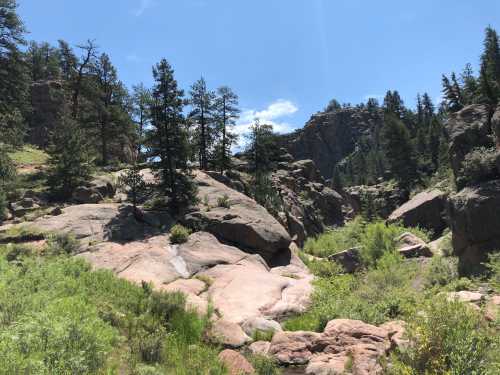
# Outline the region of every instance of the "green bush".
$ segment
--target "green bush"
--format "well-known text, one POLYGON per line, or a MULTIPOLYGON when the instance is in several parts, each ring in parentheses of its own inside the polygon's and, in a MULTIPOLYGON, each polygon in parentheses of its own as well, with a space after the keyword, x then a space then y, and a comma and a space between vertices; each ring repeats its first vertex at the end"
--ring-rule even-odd
POLYGON ((73 234, 69 233, 56 233, 48 236, 48 238, 44 253, 48 255, 72 255, 78 252, 80 248, 80 244, 73 234))
POLYGON ((356 247, 361 248, 361 256, 364 263, 368 266, 372 265, 386 252, 394 251, 396 247, 396 238, 405 232, 410 232, 427 242, 429 238, 428 234, 424 231, 418 228, 406 228, 397 224, 386 225, 383 221, 366 222, 360 216, 344 226, 327 232, 315 238, 311 238, 307 240, 304 246, 304 251, 313 255, 320 257, 327 257, 344 250, 356 247))
POLYGON ((467 305, 457 301, 448 301, 443 297, 435 297, 420 308, 420 312, 416 314, 408 321, 407 334, 410 344, 400 352, 395 363, 394 374, 496 374, 500 368, 500 343, 499 336, 486 325, 481 316, 467 305))
POLYGON ((0 187, 0 222, 1 222, 6 219, 7 215, 8 204, 6 195, 4 191, 0 187))
POLYGON ((496 169, 496 151, 494 147, 492 148, 480 147, 475 149, 465 156, 459 176, 457 176, 457 185, 461 187, 474 185, 478 183, 492 179, 496 177, 498 173, 496 169))
POLYGON ((217 202, 217 206, 229 209, 231 206, 229 198, 230 197, 226 194, 225 193, 222 197, 218 197, 217 202))
POLYGON ((110 271, 92 271, 90 265, 81 259, 65 256, 38 257, 34 255, 23 258, 22 267, 6 258, 9 253, 15 260, 22 256, 22 251, 15 255, 11 246, 2 246, 0 250, 0 365, 0 374, 91 374, 116 373, 116 369, 131 374, 224 374, 224 370, 217 359, 218 349, 204 344, 203 337, 210 317, 199 317, 195 312, 185 310, 185 296, 152 291, 148 283, 141 287, 117 278, 110 271))
POLYGON ((445 286, 458 279, 459 278, 458 269, 458 258, 436 256, 431 259, 430 263, 426 269, 424 275, 424 282, 426 287, 428 288, 436 286, 441 287, 445 286))
POLYGON ((253 355, 248 359, 254 368, 257 375, 281 375, 282 373, 281 369, 278 366, 277 362, 272 357, 261 355, 253 355))
POLYGON ((189 236, 191 232, 189 229, 179 224, 175 224, 170 230, 170 242, 173 244, 178 244, 185 243, 188 239, 189 236))
POLYGON ((285 328, 289 330, 306 330, 321 331, 330 320, 340 318, 358 319, 373 324, 380 324, 388 320, 403 318, 409 314, 419 298, 418 293, 411 287, 418 270, 418 264, 410 262, 405 262, 397 255, 393 253, 385 253, 377 263, 375 268, 369 270, 365 273, 337 275, 332 277, 319 278, 315 282, 315 287, 312 299, 312 306, 308 311, 300 316, 292 318, 285 322, 285 328))
POLYGON ((322 277, 332 277, 343 273, 343 268, 337 263, 333 261, 318 259, 310 258, 306 255, 302 253, 299 253, 299 256, 304 263, 315 276, 322 277))
POLYGON ((19 261, 23 258, 32 256, 34 253, 33 248, 29 246, 21 244, 8 244, 6 247, 6 260, 9 262, 14 262, 19 261))
POLYGON ((493 288, 498 292, 500 292, 500 252, 498 251, 493 253, 492 252, 489 256, 489 260, 487 264, 486 262, 486 266, 489 271, 489 276, 490 282, 493 288))

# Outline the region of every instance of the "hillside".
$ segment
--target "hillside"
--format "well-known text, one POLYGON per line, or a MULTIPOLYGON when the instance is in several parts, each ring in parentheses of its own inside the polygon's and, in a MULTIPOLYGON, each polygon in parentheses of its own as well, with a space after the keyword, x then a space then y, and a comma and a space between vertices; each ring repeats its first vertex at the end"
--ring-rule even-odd
POLYGON ((60 39, 57 46, 33 41, 26 46, 26 31, 13 0, 0 1, 0 374, 263 375, 361 375, 500 374, 500 44, 495 29, 487 27, 479 75, 474 75, 469 64, 460 75, 443 76, 443 101, 435 105, 428 94, 417 95, 416 107, 404 103, 397 90, 388 90, 382 104, 373 98, 356 105, 332 101, 301 128, 289 134, 278 134, 273 124, 256 119, 249 126, 240 153, 233 153, 244 114, 237 93, 223 84, 213 91, 202 77, 187 90, 182 89, 172 65, 163 57, 153 66, 151 85, 138 84, 130 90, 120 79, 115 65, 93 40, 75 47, 60 39))

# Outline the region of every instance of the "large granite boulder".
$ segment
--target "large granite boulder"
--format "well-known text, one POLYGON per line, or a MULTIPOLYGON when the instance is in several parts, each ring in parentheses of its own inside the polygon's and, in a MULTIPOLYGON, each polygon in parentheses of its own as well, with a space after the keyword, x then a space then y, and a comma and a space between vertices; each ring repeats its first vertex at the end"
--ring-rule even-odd
MULTIPOLYGON (((96 245, 78 255, 88 261, 96 268, 109 269, 119 276, 136 283, 151 282, 156 288, 168 291, 180 291, 186 294, 188 303, 199 311, 207 307, 209 301, 223 320, 218 326, 215 335, 221 335, 230 323, 248 326, 249 322, 263 322, 260 318, 273 319, 305 311, 310 301, 312 277, 305 266, 294 259, 286 266, 270 268, 259 255, 246 253, 235 247, 220 243, 214 235, 206 232, 198 232, 191 234, 186 243, 175 245, 170 243, 169 236, 164 234, 137 241, 124 243, 104 242, 96 245)), ((234 347, 247 339, 242 332, 239 336, 221 337, 221 341, 234 347)))
POLYGON ((446 193, 435 188, 434 190, 426 191, 419 193, 410 200, 392 212, 388 219, 388 223, 400 222, 407 227, 420 227, 431 231, 435 236, 439 236, 447 226, 445 219, 446 193))
POLYGON ((302 331, 292 332, 278 332, 274 335, 267 353, 272 356, 280 363, 284 365, 307 365, 305 374, 316 375, 343 374, 347 371, 352 371, 352 373, 365 375, 382 373, 381 360, 395 347, 391 341, 393 337, 401 342, 404 329, 404 322, 398 322, 398 327, 394 324, 383 327, 377 327, 357 320, 343 319, 336 319, 329 322, 322 333, 302 331))
POLYGON ((261 206, 252 199, 238 192, 215 180, 202 171, 196 171, 195 180, 198 186, 198 192, 199 202, 194 210, 186 214, 183 220, 186 224, 196 229, 207 231, 215 235, 219 240, 234 244, 247 251, 261 255, 264 259, 269 260, 277 253, 288 250, 291 240, 290 236, 282 225, 261 206), (221 201, 226 202, 221 205, 221 201))
POLYGON ((465 186, 461 179, 463 163, 467 155, 476 148, 481 147, 490 147, 494 144, 491 126, 491 112, 489 107, 485 105, 476 104, 467 106, 461 110, 451 114, 446 125, 449 141, 449 151, 450 161, 459 190, 465 186))
POLYGON ((480 267, 481 263, 486 261, 488 253, 492 251, 498 251, 500 247, 500 180, 494 180, 472 187, 465 188, 456 194, 450 197, 448 207, 454 252, 459 257, 460 263, 460 269, 462 273, 474 272, 480 267))
POLYGON ((101 175, 95 177, 85 185, 80 186, 76 188, 73 194, 73 200, 77 202, 82 204, 91 203, 98 203, 107 198, 113 198, 116 192, 116 183, 111 175, 101 175))
POLYGON ((150 236, 162 233, 172 225, 172 219, 167 212, 157 211, 144 212, 144 216, 142 221, 138 221, 135 216, 132 206, 112 203, 107 203, 103 204, 86 204, 70 206, 63 209, 61 214, 55 216, 51 215, 47 215, 37 219, 31 225, 41 230, 49 232, 55 232, 72 233, 76 238, 80 240, 83 246, 94 243, 109 240, 121 242, 143 239, 150 236))

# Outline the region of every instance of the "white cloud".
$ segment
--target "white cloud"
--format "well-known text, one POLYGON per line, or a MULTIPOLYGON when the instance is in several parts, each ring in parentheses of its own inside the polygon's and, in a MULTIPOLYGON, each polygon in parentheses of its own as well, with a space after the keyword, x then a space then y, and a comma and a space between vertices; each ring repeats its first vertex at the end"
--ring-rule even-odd
POLYGON ((263 110, 249 109, 243 111, 237 124, 234 128, 234 132, 241 135, 249 133, 250 127, 254 122, 258 118, 262 124, 266 124, 273 125, 274 130, 279 133, 284 133, 292 131, 295 127, 291 124, 280 120, 281 118, 289 116, 297 112, 299 108, 289 100, 278 99, 263 110))
POLYGON ((136 16, 137 17, 141 16, 145 11, 155 5, 155 0, 140 0, 140 3, 137 9, 132 10, 132 14, 136 16))

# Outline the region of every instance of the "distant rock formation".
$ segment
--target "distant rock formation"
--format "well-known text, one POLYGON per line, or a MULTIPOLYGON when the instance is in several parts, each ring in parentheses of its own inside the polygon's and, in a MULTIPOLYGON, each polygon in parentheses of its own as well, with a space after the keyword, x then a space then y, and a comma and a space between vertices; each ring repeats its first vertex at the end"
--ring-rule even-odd
POLYGON ((332 177, 335 165, 354 151, 358 142, 362 136, 370 137, 383 126, 383 115, 381 111, 355 108, 344 108, 331 112, 323 112, 313 115, 303 128, 284 137, 286 147, 295 160, 312 159, 323 176, 328 179, 332 177))

